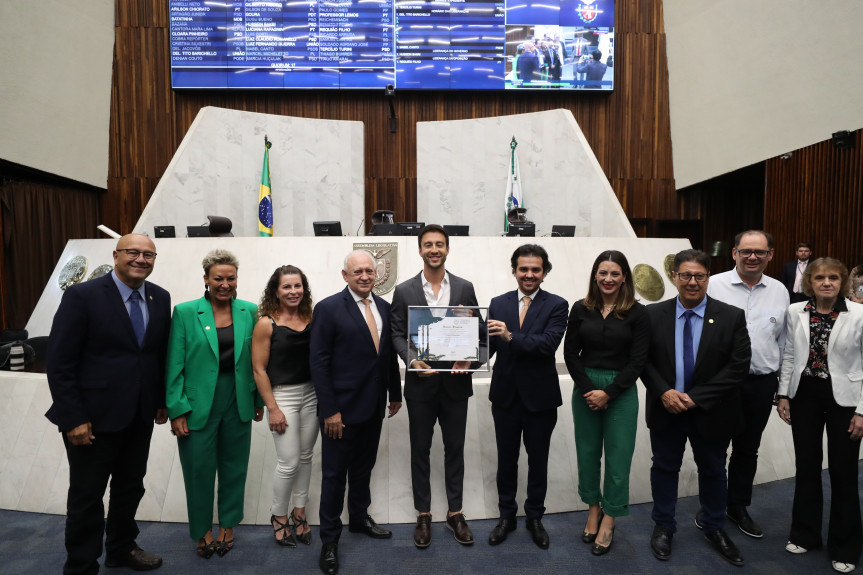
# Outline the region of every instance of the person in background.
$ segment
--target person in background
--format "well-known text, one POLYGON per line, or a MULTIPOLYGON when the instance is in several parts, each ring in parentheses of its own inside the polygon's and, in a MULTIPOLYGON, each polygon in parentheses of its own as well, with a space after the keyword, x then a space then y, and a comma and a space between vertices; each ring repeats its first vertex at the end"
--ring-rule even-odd
POLYGON ((782 277, 782 282, 786 287, 789 293, 791 303, 795 303, 808 300, 802 289, 802 278, 812 254, 811 244, 804 242, 799 242, 796 247, 796 259, 785 264, 782 277))

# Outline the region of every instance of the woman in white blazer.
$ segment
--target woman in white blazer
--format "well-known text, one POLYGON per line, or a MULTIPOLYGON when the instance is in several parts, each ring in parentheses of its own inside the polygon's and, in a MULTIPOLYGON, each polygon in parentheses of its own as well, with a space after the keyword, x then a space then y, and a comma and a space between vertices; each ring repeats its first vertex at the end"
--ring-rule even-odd
POLYGON ((834 570, 841 573, 854 571, 863 543, 858 487, 858 460, 863 427, 863 306, 846 299, 850 283, 848 270, 840 261, 830 258, 819 258, 808 266, 802 278, 802 287, 809 300, 790 305, 787 317, 787 332, 778 395, 777 412, 792 428, 796 465, 795 488, 791 528, 786 550, 792 553, 802 553, 821 546, 821 525, 823 498, 821 485, 822 437, 826 426, 831 494, 831 503, 827 546, 834 570))

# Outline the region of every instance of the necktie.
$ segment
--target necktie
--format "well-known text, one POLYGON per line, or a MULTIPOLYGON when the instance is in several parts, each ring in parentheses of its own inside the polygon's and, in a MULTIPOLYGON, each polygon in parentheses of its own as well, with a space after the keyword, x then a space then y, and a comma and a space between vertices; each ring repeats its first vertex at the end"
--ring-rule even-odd
POLYGON ((531 302, 531 298, 525 295, 522 299, 524 304, 520 313, 519 318, 519 327, 521 327, 527 312, 527 310, 531 302))
POLYGON ((142 346, 144 338, 145 328, 143 314, 141 310, 140 303, 142 300, 140 293, 136 290, 132 292, 129 298, 130 302, 130 318, 134 332, 136 336, 139 346, 142 346))
POLYGON ((684 313, 685 321, 683 331, 683 357, 684 379, 684 393, 687 393, 691 388, 695 362, 693 348, 693 340, 691 318, 696 313, 691 310, 686 310, 684 313))
POLYGON ((801 286, 803 273, 804 273, 806 265, 805 263, 798 262, 797 267, 797 271, 794 284, 792 291, 795 293, 801 293, 802 291, 801 286))
POLYGON ((379 352, 380 343, 378 334, 377 325, 371 310, 371 299, 363 299, 362 301, 365 305, 365 318, 371 334, 377 352, 379 352))

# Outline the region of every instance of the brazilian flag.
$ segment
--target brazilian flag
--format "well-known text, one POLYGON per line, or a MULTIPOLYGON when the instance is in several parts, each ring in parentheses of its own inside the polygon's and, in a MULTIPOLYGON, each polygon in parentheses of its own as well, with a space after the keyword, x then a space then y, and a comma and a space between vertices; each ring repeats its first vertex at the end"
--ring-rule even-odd
POLYGON ((258 226, 259 236, 268 237, 272 237, 273 233, 273 214, 270 181, 269 156, 269 149, 273 144, 265 139, 265 149, 259 197, 258 216, 258 226))

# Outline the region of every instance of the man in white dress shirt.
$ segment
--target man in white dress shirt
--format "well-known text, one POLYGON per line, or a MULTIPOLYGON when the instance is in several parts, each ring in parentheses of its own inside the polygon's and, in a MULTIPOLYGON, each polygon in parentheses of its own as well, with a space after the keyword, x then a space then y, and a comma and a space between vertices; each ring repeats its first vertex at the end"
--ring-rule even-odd
POLYGON ((736 265, 734 269, 711 277, 708 289, 709 296, 742 309, 745 313, 752 351, 749 375, 742 383, 741 393, 745 427, 743 432, 732 439, 732 452, 728 466, 728 495, 726 516, 744 533, 755 538, 763 537, 762 529, 748 514, 747 507, 751 504, 752 486, 757 467, 757 458, 762 434, 770 415, 778 382, 778 377, 785 340, 785 319, 789 302, 789 294, 781 282, 764 275, 764 270, 774 255, 772 235, 759 229, 739 233, 735 238, 732 255, 736 265))

